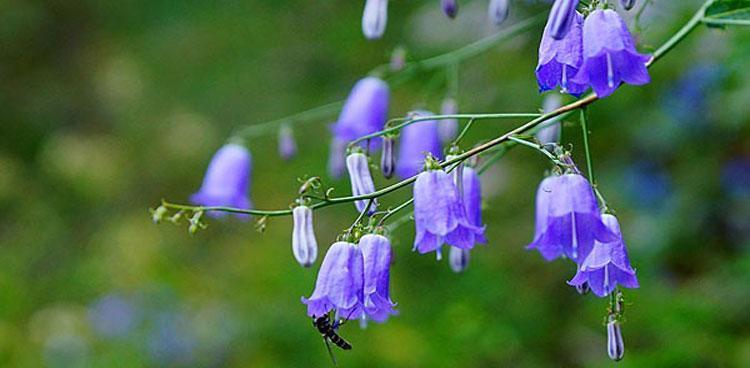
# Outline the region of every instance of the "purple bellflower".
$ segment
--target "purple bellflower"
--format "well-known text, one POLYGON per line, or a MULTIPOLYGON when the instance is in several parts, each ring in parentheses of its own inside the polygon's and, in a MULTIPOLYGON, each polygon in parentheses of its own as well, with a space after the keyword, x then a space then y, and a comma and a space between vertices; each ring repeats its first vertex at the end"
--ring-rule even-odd
POLYGON ((279 131, 278 142, 278 148, 279 154, 283 160, 289 160, 295 156, 297 152, 297 147, 292 128, 287 124, 285 124, 280 127, 279 131))
POLYGON ((549 37, 556 40, 562 40, 567 34, 575 22, 576 8, 579 2, 578 0, 556 0, 553 5, 551 10, 545 30, 545 33, 549 32, 549 37))
MULTIPOLYGON (((582 32, 583 18, 581 14, 574 11, 569 29, 562 39, 556 39, 552 35, 550 22, 545 27, 539 49, 539 58, 537 67, 535 72, 540 92, 551 90, 559 86, 562 92, 578 96, 588 88, 585 83, 578 83, 573 81, 583 63, 582 52, 582 32)), ((559 3, 565 0, 558 0, 555 4, 559 3)))
MULTIPOLYGON (((248 192, 252 168, 252 161, 250 152, 242 145, 230 143, 225 145, 216 152, 208 167, 200 190, 190 197, 192 203, 205 206, 226 206, 244 209, 251 209, 251 203, 248 197, 248 192)), ((220 212, 208 212, 213 216, 220 216, 220 212)), ((238 217, 246 217, 246 215, 238 215, 238 217)))
MULTIPOLYGON (((373 77, 366 77, 357 82, 348 96, 337 121, 332 128, 335 137, 344 142, 348 142, 377 131, 382 130, 387 119, 389 103, 389 88, 387 84, 379 78, 373 77)), ((371 148, 380 141, 374 139, 371 143, 371 148)), ((363 141, 363 148, 365 144, 363 141)))
POLYGON ((490 21, 495 25, 500 25, 508 18, 509 10, 509 0, 490 0, 488 8, 488 13, 490 21))
POLYGON ((398 313, 394 310, 395 304, 390 297, 390 266, 392 257, 392 253, 390 241, 384 236, 376 234, 368 234, 361 237, 359 243, 359 247, 362 253, 364 262, 364 311, 367 317, 377 322, 384 322, 389 316, 398 313))
POLYGON ((372 40, 381 38, 385 30, 387 22, 387 12, 388 0, 366 0, 362 21, 362 29, 366 38, 372 40))
MULTIPOLYGON (((430 120, 432 121, 420 121, 407 126, 402 129, 399 145, 399 152, 396 170, 398 176, 404 179, 416 175, 422 170, 425 154, 430 153, 433 157, 442 158, 442 149, 438 132, 438 121, 430 120)), ((414 117, 434 115, 431 112, 423 111, 414 112, 414 117)))
POLYGON ((330 246, 322 262, 314 290, 309 299, 302 297, 301 302, 307 305, 307 314, 312 317, 319 317, 335 309, 339 316, 346 316, 352 319, 357 319, 361 317, 363 312, 363 257, 360 249, 353 243, 339 241, 330 246))
POLYGON ((303 205, 293 208, 293 223, 292 246, 293 254, 298 263, 304 267, 310 267, 315 261, 317 257, 318 248, 313 226, 313 217, 312 209, 303 205))
POLYGON ((483 229, 471 224, 466 216, 466 212, 452 177, 441 169, 424 171, 418 176, 414 185, 414 218, 416 229, 416 235, 413 248, 422 254, 436 251, 439 259, 441 246, 446 243, 455 247, 465 249, 472 249, 478 237, 483 234, 483 229))
POLYGON ((550 261, 561 256, 565 256, 580 264, 589 253, 594 245, 595 240, 602 242, 615 241, 617 237, 602 221, 599 207, 592 188, 587 179, 578 174, 566 174, 558 176, 550 176, 541 182, 537 191, 536 200, 536 212, 535 235, 533 242, 528 245, 528 249, 537 249, 546 260, 550 261))
MULTIPOLYGON (((438 121, 438 133, 440 138, 443 143, 449 143, 455 139, 458 131, 458 119, 444 119, 438 121)), ((441 115, 454 115, 458 113, 458 104, 454 98, 447 97, 443 101, 441 107, 441 115)))
POLYGON ((441 6, 444 13, 451 19, 456 17, 458 10, 458 5, 457 0, 441 0, 441 6))
POLYGON ((590 85, 600 99, 609 96, 623 83, 635 85, 643 85, 651 82, 646 65, 651 57, 637 52, 632 36, 625 23, 615 11, 608 9, 594 11, 587 17, 583 26, 583 63, 578 73, 571 81, 578 84, 590 85))
POLYGON ((465 271, 468 267, 469 262, 470 258, 470 254, 471 250, 467 249, 463 249, 452 247, 450 247, 449 254, 449 264, 452 271, 456 273, 461 273, 465 271))
MULTIPOLYGON (((352 195, 357 196, 366 195, 375 192, 375 187, 369 168, 369 164, 367 156, 363 153, 351 153, 346 159, 346 163, 350 179, 352 191, 352 195)), ((369 200, 359 200, 354 202, 356 209, 360 212, 364 211, 369 200)), ((376 211, 377 201, 374 200, 368 211, 370 214, 376 211)))
POLYGON ((467 220, 469 224, 479 229, 475 236, 475 242, 483 244, 487 243, 484 233, 484 225, 482 221, 482 213, 481 204, 482 200, 481 189, 481 183, 477 172, 474 168, 467 166, 463 167, 462 186, 463 194, 462 199, 465 207, 467 220))
POLYGON ((609 295, 618 285, 628 288, 638 288, 639 284, 634 270, 630 264, 625 244, 622 238, 618 221, 613 215, 603 214, 602 220, 609 230, 616 235, 616 238, 608 242, 596 241, 592 250, 580 265, 578 271, 573 279, 569 281, 570 285, 577 286, 587 283, 595 295, 602 297, 609 295))

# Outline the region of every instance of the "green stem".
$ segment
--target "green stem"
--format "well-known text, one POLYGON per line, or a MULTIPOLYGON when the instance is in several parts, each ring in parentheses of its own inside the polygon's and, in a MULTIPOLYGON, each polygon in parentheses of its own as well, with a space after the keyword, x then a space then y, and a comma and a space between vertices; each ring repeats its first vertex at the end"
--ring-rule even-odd
POLYGON ((456 138, 451 144, 451 146, 457 146, 459 142, 460 142, 476 120, 477 119, 470 119, 460 133, 456 138))
POLYGON ((580 110, 580 121, 582 130, 584 149, 589 180, 594 187, 598 183, 596 182, 594 173, 593 168, 593 164, 591 156, 589 141, 590 132, 588 128, 587 121, 587 111, 585 107, 580 110))
POLYGON ((563 167, 568 166, 556 158, 555 156, 542 146, 513 136, 510 136, 509 140, 521 145, 531 148, 540 153, 550 160, 554 164, 563 167))

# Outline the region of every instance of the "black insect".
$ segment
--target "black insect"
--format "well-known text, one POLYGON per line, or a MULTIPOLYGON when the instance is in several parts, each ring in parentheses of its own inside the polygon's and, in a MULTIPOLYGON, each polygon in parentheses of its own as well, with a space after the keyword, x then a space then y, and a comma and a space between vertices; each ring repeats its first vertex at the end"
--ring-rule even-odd
POLYGON ((335 367, 337 367, 337 363, 330 345, 332 343, 340 348, 344 350, 352 350, 352 345, 338 334, 337 330, 342 324, 348 320, 348 319, 341 321, 334 321, 332 324, 329 314, 325 314, 325 315, 318 317, 313 316, 313 325, 323 337, 326 347, 335 367))

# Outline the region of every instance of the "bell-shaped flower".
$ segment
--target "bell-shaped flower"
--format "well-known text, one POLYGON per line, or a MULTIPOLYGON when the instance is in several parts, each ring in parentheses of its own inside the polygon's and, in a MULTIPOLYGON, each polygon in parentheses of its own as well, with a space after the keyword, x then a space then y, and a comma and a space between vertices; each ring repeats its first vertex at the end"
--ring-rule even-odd
MULTIPOLYGON (((422 171, 425 156, 429 152, 433 157, 442 158, 442 149, 438 132, 438 122, 433 120, 428 121, 421 121, 408 125, 401 130, 401 135, 399 143, 399 152, 396 170, 398 176, 404 179, 415 175, 422 171)), ((413 117, 424 117, 434 115, 430 112, 424 111, 419 111, 412 114, 413 117)))
MULTIPOLYGON (((191 202, 204 206, 226 206, 244 209, 251 209, 251 203, 248 197, 249 184, 251 179, 252 161, 250 152, 242 145, 230 143, 218 150, 212 159, 207 170, 200 190, 191 196, 191 202)), ((213 216, 220 216, 220 212, 208 212, 213 216)), ((242 214, 237 217, 247 217, 242 214)))
MULTIPOLYGON (((348 143, 363 136, 382 130, 387 119, 389 104, 389 86, 382 80, 375 77, 366 77, 357 82, 347 98, 337 121, 332 127, 334 137, 343 142, 348 143)), ((370 144, 370 149, 378 146, 380 140, 373 140, 370 144)), ((366 147, 364 141, 361 146, 366 147)))
MULTIPOLYGON (((443 119, 438 121, 438 134, 442 143, 447 143, 452 142, 456 138, 458 130, 458 119, 443 119)), ((456 115, 458 112, 458 105, 455 99, 448 97, 443 100, 441 107, 441 115, 456 115)))
MULTIPOLYGON (((572 16, 571 24, 568 31, 563 38, 557 39, 552 36, 550 23, 545 27, 539 49, 539 58, 537 67, 535 72, 540 92, 551 90, 559 86, 562 92, 574 95, 580 95, 588 88, 586 84, 573 81, 583 63, 582 52, 582 30, 583 16, 575 11, 572 16)), ((562 1, 558 0, 556 4, 562 1)))
POLYGON ((556 40, 562 40, 567 34, 573 25, 575 18, 576 8, 580 0, 555 0, 548 18, 548 21, 546 27, 550 37, 556 40))
POLYGON ((606 242, 596 241, 592 250, 579 266, 578 270, 573 279, 569 281, 569 285, 576 286, 587 283, 593 293, 601 298, 610 294, 619 285, 628 288, 638 288, 639 284, 635 272, 630 263, 617 219, 609 214, 603 214, 602 221, 616 237, 612 241, 606 242))
POLYGON ((295 156, 297 152, 297 146, 292 129, 288 124, 285 124, 280 127, 279 131, 278 142, 278 149, 280 157, 285 160, 289 160, 295 156))
POLYGON ((389 239, 384 236, 376 234, 367 234, 360 238, 359 244, 364 260, 364 312, 368 318, 378 322, 384 322, 389 316, 398 313, 394 310, 395 304, 390 297, 390 268, 392 256, 391 245, 389 239))
POLYGON ((469 262, 470 258, 470 254, 471 250, 467 249, 462 249, 454 247, 450 247, 449 254, 449 265, 452 271, 456 273, 461 273, 465 271, 468 267, 469 262))
MULTIPOLYGON (((375 191, 375 186, 370 172, 368 158, 364 153, 356 152, 347 156, 346 163, 350 179, 353 196, 360 196, 370 194, 375 191)), ((360 212, 364 211, 369 200, 358 200, 354 202, 356 209, 360 212)), ((376 211, 377 205, 377 201, 374 200, 368 211, 370 214, 376 211)))
POLYGON ((441 6, 443 11, 449 18, 453 18, 457 15, 458 9, 458 5, 457 0, 441 0, 441 6))
POLYGON ((580 264, 589 253, 594 245, 594 241, 607 242, 614 241, 617 237, 602 221, 599 207, 592 188, 587 179, 578 174, 565 174, 558 176, 550 176, 541 182, 537 191, 536 200, 536 212, 535 237, 528 249, 537 249, 547 261, 552 260, 561 256, 565 256, 580 264))
POLYGON ((508 18, 509 10, 509 0, 490 0, 488 8, 488 15, 491 22, 495 25, 500 25, 508 18))
POLYGON ((472 249, 478 237, 483 235, 483 228, 472 225, 466 217, 466 212, 452 177, 442 170, 429 170, 419 174, 414 185, 414 218, 416 229, 416 234, 413 248, 422 254, 435 251, 440 255, 440 247, 445 243, 463 249, 472 249))
POLYGON ((623 83, 635 85, 642 85, 651 82, 646 65, 651 57, 637 52, 632 36, 623 20, 614 10, 607 9, 605 10, 595 10, 586 18, 583 28, 583 62, 579 71, 571 81, 583 85, 590 85, 600 99, 609 96, 623 83))
POLYGON ((387 22, 387 12, 388 0, 366 0, 362 21, 362 29, 366 38, 372 40, 381 38, 385 30, 387 22))
POLYGON ((315 288, 310 298, 301 298, 302 303, 307 304, 307 314, 312 317, 319 317, 335 309, 338 315, 347 316, 351 319, 357 319, 361 317, 363 312, 363 258, 360 249, 353 243, 339 241, 330 246, 322 262, 318 275, 315 288))
POLYGON ((313 224, 313 210, 303 204, 294 208, 292 212, 293 216, 293 223, 292 246, 293 254, 298 263, 304 267, 310 267, 316 260, 318 249, 316 238, 314 233, 313 224))
POLYGON ((475 234, 475 242, 485 244, 487 241, 484 234, 485 227, 482 221, 482 207, 481 209, 482 200, 481 183, 477 171, 473 168, 466 165, 463 169, 462 187, 463 195, 462 199, 465 207, 467 220, 469 224, 481 230, 475 234))
MULTIPOLYGON (((543 146, 559 144, 561 132, 560 118, 553 118, 552 120, 544 124, 548 124, 538 131, 535 136, 543 146)), ((556 93, 547 94, 544 99, 542 109, 545 114, 551 112, 562 106, 561 96, 556 93)))

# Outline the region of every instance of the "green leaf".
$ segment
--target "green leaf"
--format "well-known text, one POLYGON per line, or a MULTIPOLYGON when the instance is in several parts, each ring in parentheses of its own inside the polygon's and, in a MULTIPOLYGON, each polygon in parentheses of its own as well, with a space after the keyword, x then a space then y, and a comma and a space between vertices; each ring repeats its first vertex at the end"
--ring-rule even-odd
POLYGON ((710 26, 722 27, 728 25, 741 25, 750 26, 750 0, 718 0, 707 8, 703 22, 710 26))

